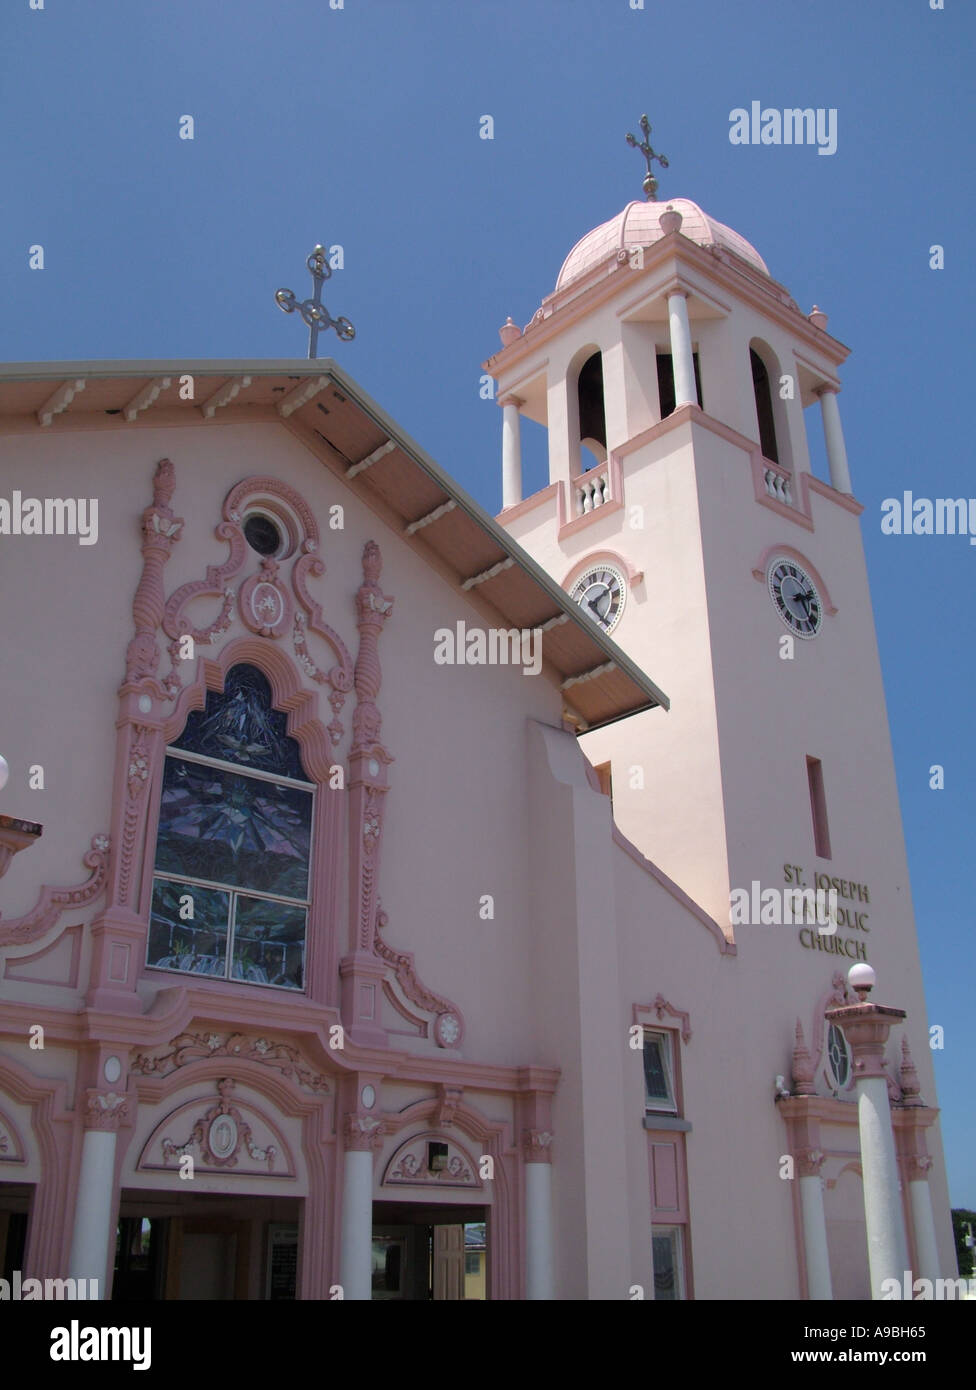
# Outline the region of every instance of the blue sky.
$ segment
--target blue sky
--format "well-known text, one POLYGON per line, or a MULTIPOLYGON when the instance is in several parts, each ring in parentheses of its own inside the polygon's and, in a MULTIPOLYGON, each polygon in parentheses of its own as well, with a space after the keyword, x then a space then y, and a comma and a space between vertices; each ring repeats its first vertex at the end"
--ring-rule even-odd
POLYGON ((273 305, 277 286, 308 293, 304 258, 316 240, 344 246, 345 268, 326 283, 325 304, 355 322, 355 342, 321 344, 492 512, 500 506, 500 412, 478 396, 480 362, 498 348, 497 329, 507 315, 527 323, 575 239, 639 194, 643 163, 622 139, 646 109, 671 169, 661 174, 661 196, 689 196, 751 240, 805 310, 816 301, 830 314, 830 331, 853 348, 840 399, 856 495, 866 506, 863 524, 896 757, 931 1022, 945 1027, 945 1049, 935 1055, 953 1203, 976 1208, 976 1124, 972 1107, 974 918, 968 868, 975 844, 972 607, 976 552, 963 538, 881 536, 879 503, 887 496, 967 497, 975 491, 967 419, 973 206, 971 57, 976 48, 976 13, 962 0, 932 12, 928 0, 786 0, 646 0, 642 11, 623 0, 352 0, 334 11, 327 0, 70 0, 6 0, 0 22, 3 215, 0 219, 0 360, 305 356, 305 328, 273 305), (826 158, 811 148, 731 146, 728 112, 755 99, 770 107, 836 107, 839 149, 826 158), (28 270, 27 247, 44 245, 45 271, 28 270), (928 767, 945 765, 945 790, 929 790, 928 767), (945 270, 929 269, 929 245, 945 246, 945 270), (194 141, 178 139, 179 117, 194 116, 194 141), (477 138, 481 115, 494 116, 494 140, 477 138))

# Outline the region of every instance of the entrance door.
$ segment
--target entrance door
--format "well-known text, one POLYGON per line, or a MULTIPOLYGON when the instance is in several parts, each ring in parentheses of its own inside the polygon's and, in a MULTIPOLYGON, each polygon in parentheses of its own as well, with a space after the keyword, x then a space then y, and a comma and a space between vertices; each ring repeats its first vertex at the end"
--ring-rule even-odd
POLYGON ((451 1225, 434 1225, 433 1230, 433 1300, 463 1300, 465 1296, 464 1287, 465 1229, 463 1224, 451 1225))
POLYGON ((300 1201, 292 1198, 195 1194, 126 1190, 121 1195, 112 1298, 119 1301, 144 1300, 219 1301, 235 1300, 294 1300, 298 1294, 300 1201))
POLYGON ((374 1300, 484 1300, 487 1296, 487 1257, 488 1207, 377 1202, 373 1203, 372 1296, 374 1300))
POLYGON ((247 1300, 248 1292, 250 1222, 220 1217, 183 1217, 170 1220, 169 1255, 166 1280, 166 1298, 199 1301, 247 1300))
POLYGON ((10 1282, 14 1270, 23 1271, 32 1187, 23 1184, 0 1183, 0 1276, 10 1282))

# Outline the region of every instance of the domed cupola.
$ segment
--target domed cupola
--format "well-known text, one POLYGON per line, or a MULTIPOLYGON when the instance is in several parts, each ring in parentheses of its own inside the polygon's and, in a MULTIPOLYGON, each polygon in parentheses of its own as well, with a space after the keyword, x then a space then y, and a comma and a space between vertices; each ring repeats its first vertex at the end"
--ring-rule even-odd
POLYGON ((683 198, 674 198, 665 203, 631 201, 613 218, 592 229, 577 242, 564 261, 556 282, 556 292, 605 263, 609 268, 638 248, 648 248, 665 237, 669 213, 679 213, 681 234, 701 246, 722 248, 768 277, 768 268, 756 249, 740 234, 707 214, 693 201, 683 198), (662 216, 666 219, 664 229, 661 224, 662 216))

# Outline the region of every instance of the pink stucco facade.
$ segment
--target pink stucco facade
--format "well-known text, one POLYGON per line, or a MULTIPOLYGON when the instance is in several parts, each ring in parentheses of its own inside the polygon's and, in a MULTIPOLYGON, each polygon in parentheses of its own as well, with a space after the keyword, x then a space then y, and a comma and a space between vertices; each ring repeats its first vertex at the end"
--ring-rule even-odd
MULTIPOLYGON (((835 1297, 867 1297, 854 1077, 830 1069, 825 1009, 846 1001, 846 967, 869 958, 885 1000, 908 1012, 889 1049, 888 1075, 910 1253, 917 1247, 907 1183, 927 1179, 944 1274, 953 1257, 924 1001, 856 501, 809 477, 802 405, 845 355, 777 292, 673 233, 641 269, 576 266, 541 318, 488 364, 500 387, 550 429, 551 486, 500 516, 513 544, 499 563, 498 532, 416 469, 417 450, 331 364, 212 364, 196 404, 177 398, 179 367, 154 363, 22 372, 0 385, 0 493, 98 498, 98 543, 66 535, 3 535, 0 556, 6 620, 0 750, 11 767, 0 815, 44 826, 6 865, 0 921, 0 1197, 9 1257, 19 1229, 26 1275, 95 1277, 109 1289, 119 1220, 164 1222, 167 1240, 154 1272, 156 1297, 268 1297, 273 1230, 297 1227, 297 1297, 369 1297, 370 1242, 398 1230, 420 1297, 415 1232, 486 1222, 489 1298, 653 1299, 652 1249, 673 1251, 658 1297, 801 1299, 810 1294, 799 1179, 820 1176, 835 1297), (165 751, 240 663, 263 672, 315 799, 302 989, 287 989, 146 964, 165 751), (835 935, 865 948, 838 955, 795 926, 730 923, 731 891, 782 886, 791 865, 844 879, 841 904, 865 918, 835 935), (575 513, 574 373, 595 350, 602 353, 609 487, 603 510, 575 513), (747 346, 760 338, 801 388, 777 423, 793 495, 788 505, 768 491, 756 426, 747 346), (796 555, 824 589, 824 630, 783 661, 764 571, 771 553, 796 555), (668 335, 661 295, 685 284, 705 397, 662 420, 652 359, 668 335), (437 632, 523 625, 548 631, 542 670, 436 662, 437 632), (591 621, 572 603, 557 611, 542 572, 563 590, 598 556, 620 566, 630 590, 599 668, 591 621), (805 758, 821 759, 829 795, 831 859, 815 855, 805 758), (271 561, 248 545, 243 523, 257 509, 276 519, 283 545, 271 561), (649 1038, 665 1058, 666 1096, 644 1074, 649 1038), (105 1213, 101 1242, 78 1213, 91 1200, 105 1213), (580 717, 583 698, 604 700, 601 716, 580 717), (613 806, 593 768, 612 768, 613 806)), ((432 1247, 452 1295, 459 1252, 435 1235, 432 1247)))

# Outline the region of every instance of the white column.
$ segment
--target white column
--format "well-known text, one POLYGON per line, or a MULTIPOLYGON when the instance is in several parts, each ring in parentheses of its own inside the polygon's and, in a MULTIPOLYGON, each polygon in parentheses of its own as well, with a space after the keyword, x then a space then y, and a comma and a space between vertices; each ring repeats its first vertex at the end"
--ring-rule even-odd
POLYGON ((522 500, 522 467, 521 460, 519 399, 508 397, 502 401, 503 415, 502 464, 503 509, 516 505, 522 500))
POLYGON ((74 1279, 97 1280, 98 1298, 107 1298, 111 1276, 108 1265, 110 1250, 114 1253, 112 1218, 115 1168, 116 1133, 112 1130, 89 1128, 84 1132, 69 1265, 69 1277, 74 1279))
POLYGON ((930 1189, 926 1178, 918 1180, 914 1179, 909 1182, 909 1193, 913 1222, 918 1265, 915 1276, 934 1281, 942 1276, 939 1259, 930 1189))
POLYGON ((528 1300, 551 1300, 555 1298, 552 1239, 551 1173, 551 1162, 544 1161, 525 1163, 526 1201, 526 1288, 528 1300))
POLYGON ((837 394, 832 388, 824 387, 819 391, 826 449, 830 474, 831 484, 837 491, 851 495, 852 489, 848 461, 837 400, 837 394))
POLYGON ((685 291, 673 291, 668 295, 669 329, 675 389, 675 408, 687 403, 697 404, 697 392, 695 380, 691 334, 687 308, 687 296, 685 291))
POLYGON ((882 1299, 882 1282, 893 1278, 902 1288, 905 1272, 909 1269, 886 1080, 882 1075, 857 1078, 858 1108, 862 1172, 869 1264, 873 1300, 882 1299))
POLYGON ((372 1209, 373 1155, 371 1149, 347 1149, 344 1155, 340 1279, 345 1300, 371 1300, 372 1209))
POLYGON ((822 1179, 818 1171, 811 1174, 801 1174, 799 1181, 808 1294, 809 1300, 828 1301, 833 1299, 824 1209, 822 1179))

